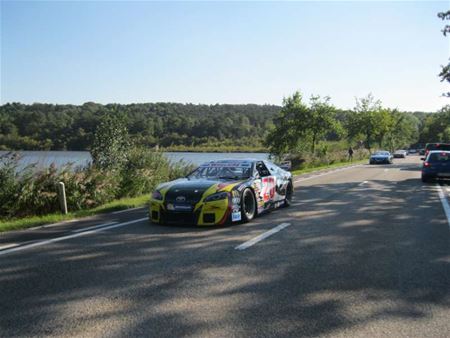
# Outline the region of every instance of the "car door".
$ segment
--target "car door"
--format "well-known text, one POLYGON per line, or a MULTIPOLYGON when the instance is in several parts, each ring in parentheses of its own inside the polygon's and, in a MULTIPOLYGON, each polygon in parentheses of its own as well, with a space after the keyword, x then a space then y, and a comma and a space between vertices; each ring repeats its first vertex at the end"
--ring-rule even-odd
POLYGON ((256 164, 255 169, 257 173, 257 180, 255 180, 255 184, 258 185, 258 200, 265 206, 273 200, 275 195, 276 187, 276 180, 269 170, 266 165, 263 161, 258 161, 256 164))
POLYGON ((274 178, 275 188, 275 193, 273 199, 274 203, 279 201, 284 200, 286 194, 287 186, 289 182, 289 180, 286 171, 269 161, 265 161, 266 165, 274 178))

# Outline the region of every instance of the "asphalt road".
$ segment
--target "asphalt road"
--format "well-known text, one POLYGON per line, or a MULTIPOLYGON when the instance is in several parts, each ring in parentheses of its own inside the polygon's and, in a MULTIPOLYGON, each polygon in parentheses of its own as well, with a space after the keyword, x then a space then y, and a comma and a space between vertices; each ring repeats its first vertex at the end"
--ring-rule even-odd
POLYGON ((295 198, 292 206, 257 218, 251 223, 219 228, 203 228, 149 225, 143 208, 60 225, 0 235, 0 336, 70 336, 225 337, 305 337, 448 337, 450 333, 450 225, 442 206, 449 201, 450 185, 421 184, 419 157, 413 156, 390 165, 371 166, 365 165, 323 174, 297 178, 295 198), (278 231, 241 251, 235 248, 281 224, 278 231))

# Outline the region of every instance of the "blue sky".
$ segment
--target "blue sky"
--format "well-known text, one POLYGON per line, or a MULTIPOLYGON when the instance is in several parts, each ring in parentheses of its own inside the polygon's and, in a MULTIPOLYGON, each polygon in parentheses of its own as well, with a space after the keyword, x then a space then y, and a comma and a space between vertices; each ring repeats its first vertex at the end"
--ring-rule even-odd
POLYGON ((440 32, 444 23, 436 17, 437 12, 450 9, 449 2, 205 2, 1 2, 1 102, 39 102, 80 104, 89 101, 104 103, 162 102, 281 104, 282 98, 300 89, 307 98, 312 94, 328 95, 338 108, 352 108, 356 98, 371 93, 389 107, 410 110, 434 111, 450 103, 450 99, 442 98, 440 94, 448 89, 438 78, 440 67, 448 58, 450 37, 445 38, 440 32))

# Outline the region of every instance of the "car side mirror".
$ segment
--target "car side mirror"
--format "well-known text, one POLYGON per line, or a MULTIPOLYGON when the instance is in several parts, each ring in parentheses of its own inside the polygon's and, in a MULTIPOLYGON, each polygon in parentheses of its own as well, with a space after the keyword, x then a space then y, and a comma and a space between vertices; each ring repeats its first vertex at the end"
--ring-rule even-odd
POLYGON ((425 158, 423 157, 419 158, 423 161, 425 161, 425 158))

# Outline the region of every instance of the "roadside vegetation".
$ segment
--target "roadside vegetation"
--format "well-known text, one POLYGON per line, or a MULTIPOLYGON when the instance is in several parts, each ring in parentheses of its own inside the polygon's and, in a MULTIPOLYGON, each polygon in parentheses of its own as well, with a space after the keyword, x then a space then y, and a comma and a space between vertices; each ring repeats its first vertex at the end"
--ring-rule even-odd
POLYGON ((351 146, 353 153, 353 160, 359 160, 366 159, 372 151, 379 149, 393 151, 416 144, 424 146, 427 142, 442 142, 450 140, 450 106, 446 106, 434 114, 402 112, 395 109, 389 109, 384 106, 370 94, 365 97, 356 100, 354 109, 347 111, 337 109, 331 103, 328 97, 313 96, 306 102, 300 92, 295 92, 292 96, 286 97, 283 102, 283 107, 274 119, 274 125, 269 132, 265 140, 265 144, 276 159, 291 159, 294 170, 306 169, 310 167, 327 166, 350 160, 348 151, 351 146))
MULTIPOLYGON (((12 152, 0 157, 0 228, 6 229, 13 228, 14 219, 55 214, 59 214, 58 196, 56 187, 58 182, 64 182, 68 208, 73 214, 66 216, 47 216, 46 221, 84 215, 86 210, 92 210, 87 214, 123 207, 134 206, 137 201, 143 201, 143 195, 148 197, 155 186, 161 182, 171 180, 187 174, 193 167, 182 162, 172 163, 167 160, 161 152, 153 151, 132 143, 125 125, 123 115, 119 114, 104 115, 97 128, 94 139, 92 150, 93 163, 87 167, 77 168, 70 165, 60 168, 53 166, 38 170, 33 165, 19 169, 19 154, 12 152)), ((37 225, 41 220, 25 220, 26 224, 37 225)))

